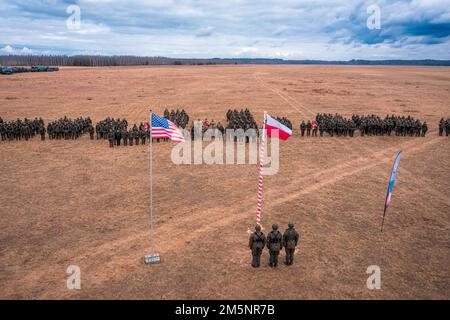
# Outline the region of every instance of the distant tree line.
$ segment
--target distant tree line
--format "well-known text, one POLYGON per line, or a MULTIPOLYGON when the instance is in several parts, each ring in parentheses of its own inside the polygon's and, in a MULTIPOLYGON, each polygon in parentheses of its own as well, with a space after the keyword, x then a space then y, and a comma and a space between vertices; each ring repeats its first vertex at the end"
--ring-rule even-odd
POLYGON ((55 66, 81 66, 90 67, 113 66, 130 66, 153 65, 203 65, 226 64, 324 64, 347 65, 410 65, 433 66, 450 66, 450 60, 361 60, 339 61, 311 60, 285 60, 281 59, 247 58, 225 59, 218 58, 206 59, 179 59, 164 57, 117 56, 81 55, 72 56, 62 55, 0 55, 0 66, 34 66, 38 65, 55 66))

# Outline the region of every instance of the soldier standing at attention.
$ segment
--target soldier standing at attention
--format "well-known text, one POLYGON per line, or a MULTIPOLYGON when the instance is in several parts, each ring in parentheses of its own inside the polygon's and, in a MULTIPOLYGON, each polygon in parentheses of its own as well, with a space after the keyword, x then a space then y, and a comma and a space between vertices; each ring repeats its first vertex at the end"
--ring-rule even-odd
POLYGON ((272 228, 273 230, 268 234, 267 239, 267 246, 269 250, 269 256, 270 254, 269 262, 269 266, 272 267, 277 267, 278 261, 278 257, 279 253, 282 248, 282 236, 280 232, 278 230, 278 226, 277 224, 273 224, 272 228))
POLYGON ((320 122, 319 121, 318 126, 321 138, 322 136, 323 138, 324 128, 324 123, 320 122))
POLYGON ((44 126, 41 125, 39 128, 39 132, 41 136, 41 141, 44 141, 45 139, 46 130, 44 126))
POLYGON ((107 137, 109 141, 110 147, 113 148, 114 146, 114 141, 115 135, 113 130, 111 128, 109 132, 107 135, 107 137))
POLYGON ((91 125, 89 125, 88 130, 88 131, 90 135, 90 140, 94 140, 94 133, 95 131, 93 126, 91 125))
POLYGON ((147 133, 143 128, 139 133, 140 133, 141 141, 142 141, 142 145, 145 145, 146 141, 147 133))
POLYGON ((117 128, 115 131, 114 137, 115 135, 116 145, 119 146, 120 146, 121 139, 122 139, 121 135, 121 131, 117 128))
POLYGON ((133 146, 134 136, 133 137, 133 132, 131 129, 128 134, 129 144, 129 146, 133 146))
POLYGON ((288 265, 293 265, 295 247, 297 246, 299 238, 299 233, 294 229, 294 225, 291 223, 288 224, 288 229, 284 232, 283 237, 283 245, 285 248, 286 255, 286 259, 285 264, 288 265))
POLYGON ((439 136, 442 136, 443 135, 444 127, 444 120, 442 117, 439 123, 439 136))
POLYGON ((317 124, 315 120, 312 120, 311 124, 312 126, 312 136, 318 137, 317 136, 317 130, 318 132, 317 124))
POLYGON ((138 129, 134 131, 133 132, 133 136, 135 139, 135 144, 136 146, 139 145, 140 136, 139 135, 139 131, 138 129))
POLYGON ((309 119, 306 126, 307 130, 307 135, 309 138, 311 131, 312 125, 310 120, 309 119))
POLYGON ((424 123, 423 123, 421 128, 422 130, 421 136, 424 137, 425 137, 427 130, 428 132, 428 127, 426 122, 424 120, 424 123))
POLYGON ((256 268, 260 266, 260 259, 262 252, 263 249, 266 243, 266 239, 265 235, 261 232, 261 228, 258 224, 255 228, 255 232, 250 235, 249 242, 249 246, 252 252, 252 267, 256 268))
POLYGON ((126 146, 128 145, 128 138, 129 140, 128 131, 125 129, 123 129, 122 132, 123 145, 126 146))
POLYGON ((306 127, 306 125, 304 121, 303 120, 300 126, 301 134, 301 135, 303 138, 305 133, 306 127))

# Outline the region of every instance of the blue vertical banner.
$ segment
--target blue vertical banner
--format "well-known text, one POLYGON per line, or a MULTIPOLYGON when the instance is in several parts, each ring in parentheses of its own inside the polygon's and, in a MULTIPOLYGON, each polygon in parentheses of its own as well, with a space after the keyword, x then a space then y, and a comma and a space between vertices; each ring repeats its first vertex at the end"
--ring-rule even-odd
POLYGON ((390 178, 387 193, 384 210, 382 223, 381 228, 381 233, 383 230, 384 221, 386 213, 386 212, 388 208, 391 201, 392 190, 393 190, 394 185, 398 167, 402 152, 402 150, 401 149, 398 153, 394 162, 394 164, 390 178))

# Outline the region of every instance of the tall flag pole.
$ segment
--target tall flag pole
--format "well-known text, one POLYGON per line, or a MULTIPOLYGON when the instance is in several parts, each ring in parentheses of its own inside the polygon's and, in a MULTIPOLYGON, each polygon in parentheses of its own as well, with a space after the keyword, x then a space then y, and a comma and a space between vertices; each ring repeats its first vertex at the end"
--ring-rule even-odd
POLYGON ((152 110, 150 110, 149 119, 149 123, 148 127, 150 139, 149 140, 149 164, 150 186, 150 210, 149 214, 150 218, 150 245, 151 253, 144 257, 144 262, 147 264, 157 263, 160 262, 160 257, 159 253, 154 253, 154 240, 153 217, 153 174, 152 176, 153 167, 152 163, 153 158, 152 151, 153 147, 152 146, 153 142, 152 135, 152 119, 153 115, 152 110))
POLYGON ((165 139, 169 139, 175 142, 185 142, 184 136, 181 130, 172 122, 164 118, 152 113, 152 110, 150 110, 149 121, 148 129, 150 134, 149 149, 149 161, 150 183, 150 239, 151 237, 150 245, 152 252, 144 257, 145 264, 149 264, 156 263, 160 262, 160 253, 153 252, 154 248, 154 239, 153 198, 153 177, 152 173, 153 167, 152 162, 153 158, 152 151, 153 138, 158 139, 160 138, 165 139))
POLYGON ((281 140, 287 140, 292 134, 292 130, 281 123, 277 120, 273 118, 264 111, 264 119, 263 130, 260 145, 260 166, 259 170, 258 193, 257 198, 256 221, 256 225, 261 225, 261 219, 262 197, 263 185, 264 163, 264 156, 266 139, 266 133, 268 137, 275 137, 281 140))
POLYGON ((392 190, 393 190, 394 185, 398 167, 402 152, 402 150, 400 150, 397 155, 395 160, 394 163, 390 178, 389 184, 388 186, 386 199, 385 203, 383 216, 381 228, 381 233, 383 230, 384 222, 386 213, 388 208, 391 201, 392 190))
POLYGON ((258 192, 257 199, 256 220, 256 224, 260 227, 261 219, 262 197, 263 183, 264 161, 265 138, 266 130, 265 128, 266 124, 266 120, 267 114, 268 113, 264 112, 264 121, 261 140, 260 145, 260 166, 259 171, 258 192))

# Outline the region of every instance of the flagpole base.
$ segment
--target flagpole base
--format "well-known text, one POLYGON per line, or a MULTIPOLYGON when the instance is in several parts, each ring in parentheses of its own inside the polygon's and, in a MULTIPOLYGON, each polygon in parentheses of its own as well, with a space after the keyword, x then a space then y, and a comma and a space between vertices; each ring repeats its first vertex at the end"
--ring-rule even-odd
POLYGON ((151 253, 145 256, 144 255, 144 260, 145 264, 154 264, 159 263, 161 262, 160 255, 159 253, 151 253))

